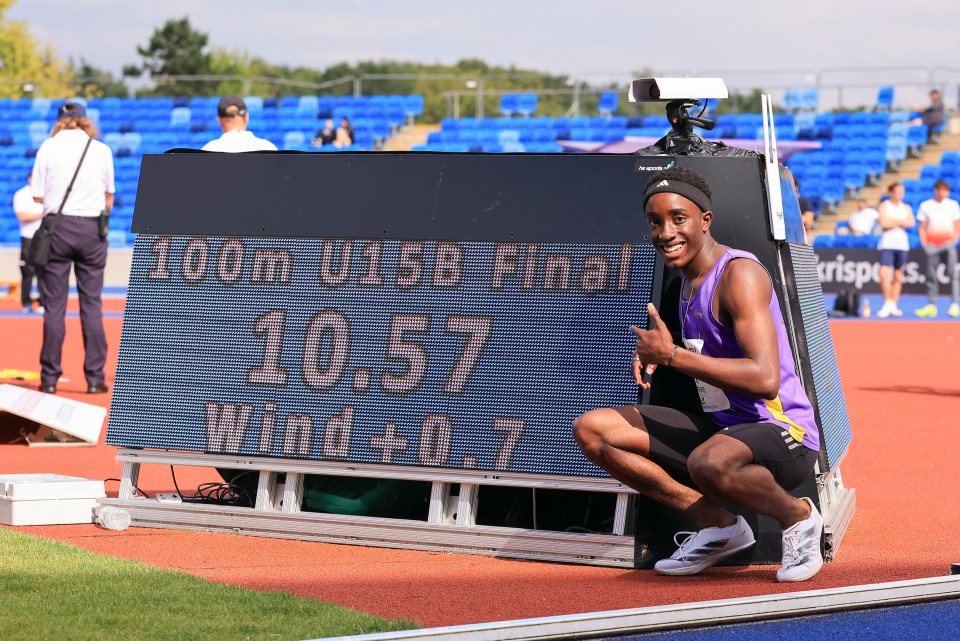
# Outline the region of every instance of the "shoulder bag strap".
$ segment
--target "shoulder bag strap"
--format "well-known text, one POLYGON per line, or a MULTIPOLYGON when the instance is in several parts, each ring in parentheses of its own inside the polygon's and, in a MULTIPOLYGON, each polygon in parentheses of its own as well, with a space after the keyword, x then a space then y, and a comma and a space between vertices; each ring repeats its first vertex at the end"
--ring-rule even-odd
POLYGON ((85 146, 75 171, 67 188, 62 202, 57 212, 54 216, 54 220, 50 226, 50 234, 53 234, 60 220, 64 206, 71 191, 90 145, 93 139, 92 137, 88 137, 88 140, 85 146))

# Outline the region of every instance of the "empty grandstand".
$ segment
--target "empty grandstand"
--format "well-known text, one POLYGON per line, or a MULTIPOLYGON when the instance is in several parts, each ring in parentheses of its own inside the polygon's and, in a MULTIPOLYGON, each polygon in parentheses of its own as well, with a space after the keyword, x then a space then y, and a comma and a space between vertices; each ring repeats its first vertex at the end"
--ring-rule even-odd
MULTIPOLYGON (((663 115, 629 116, 618 113, 618 92, 601 92, 595 114, 552 117, 537 115, 537 93, 502 93, 496 118, 445 118, 422 141, 414 137, 407 146, 388 143, 423 113, 423 95, 246 97, 251 117, 251 130, 285 150, 317 152, 340 151, 332 146, 312 147, 310 142, 326 118, 349 118, 355 131, 354 144, 343 150, 360 151, 403 148, 427 152, 558 153, 572 149, 559 143, 578 142, 599 146, 624 140, 659 138, 670 129, 663 115)), ((926 125, 911 124, 917 114, 892 109, 893 88, 883 86, 871 111, 818 112, 819 95, 815 89, 787 89, 775 119, 779 141, 808 141, 818 148, 789 155, 786 162, 799 180, 801 193, 823 212, 813 240, 818 245, 870 244, 871 239, 845 239, 842 223, 836 237, 833 226, 846 212, 844 202, 887 180, 902 178, 907 190, 906 201, 914 206, 930 195, 933 181, 941 177, 954 184, 960 179, 960 154, 952 150, 915 176, 900 170, 923 154, 931 134, 942 135, 943 125, 931 132, 926 125)), ((198 148, 220 134, 215 116, 218 97, 147 97, 139 98, 92 98, 85 101, 89 116, 97 122, 103 140, 115 154, 117 194, 109 239, 113 247, 132 244, 131 226, 142 156, 179 148, 198 148)), ((62 99, 0 99, 0 197, 10 199, 33 164, 33 155, 49 133, 62 99)), ((705 138, 729 141, 762 139, 760 113, 721 114, 713 131, 700 132, 705 138)), ((19 233, 15 217, 0 215, 0 244, 19 244, 19 233)))

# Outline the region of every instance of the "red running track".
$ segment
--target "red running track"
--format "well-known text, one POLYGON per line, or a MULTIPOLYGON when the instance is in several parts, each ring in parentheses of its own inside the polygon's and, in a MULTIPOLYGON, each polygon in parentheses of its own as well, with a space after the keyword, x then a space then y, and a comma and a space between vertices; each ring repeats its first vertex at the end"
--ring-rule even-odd
MULTIPOLYGON (((857 511, 836 558, 809 582, 784 586, 775 582, 775 567, 714 568, 694 577, 663 577, 649 570, 635 571, 228 535, 135 528, 117 534, 92 525, 17 527, 19 531, 69 542, 82 548, 260 590, 284 590, 300 596, 320 599, 387 617, 406 617, 432 627, 761 595, 947 575, 952 562, 960 562, 960 484, 956 483, 958 454, 956 431, 960 424, 960 322, 850 321, 831 323, 855 439, 841 467, 846 486, 857 489, 857 511)), ((31 448, 21 445, 0 445, 0 473, 56 473, 93 478, 119 477, 114 449, 102 440, 95 448, 31 448)), ((0 315, 0 368, 37 370, 41 319, 0 315)), ((87 396, 83 379, 78 319, 70 318, 65 353, 65 374, 71 381, 60 385, 61 393, 80 400, 107 404, 109 395, 87 396)), ((174 490, 167 467, 144 466, 139 485, 147 492, 174 490)), ((182 489, 219 478, 210 470, 179 467, 176 474, 182 489)), ((110 317, 107 322, 112 380, 121 320, 110 317)), ((114 494, 118 484, 110 482, 107 491, 114 494)), ((117 311, 122 301, 106 302, 117 311)))

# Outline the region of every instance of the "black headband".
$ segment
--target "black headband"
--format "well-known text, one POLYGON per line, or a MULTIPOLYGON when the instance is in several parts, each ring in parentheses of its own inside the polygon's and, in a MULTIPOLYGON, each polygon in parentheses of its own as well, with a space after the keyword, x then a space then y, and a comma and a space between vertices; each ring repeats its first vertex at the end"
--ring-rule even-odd
POLYGON ((672 179, 665 179, 647 187, 644 196, 644 209, 648 201, 654 194, 665 192, 675 193, 685 197, 695 203, 704 212, 710 210, 710 200, 705 193, 698 188, 688 183, 672 179))

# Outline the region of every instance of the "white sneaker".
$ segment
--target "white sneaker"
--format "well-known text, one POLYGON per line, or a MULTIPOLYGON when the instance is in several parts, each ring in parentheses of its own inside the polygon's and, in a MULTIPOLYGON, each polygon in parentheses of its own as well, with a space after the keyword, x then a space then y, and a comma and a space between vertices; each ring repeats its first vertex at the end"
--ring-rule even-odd
POLYGON ((755 537, 750 527, 741 516, 737 516, 736 524, 723 528, 713 527, 694 532, 678 532, 673 539, 680 547, 670 558, 658 561, 655 565, 656 572, 667 575, 688 575, 695 574, 755 544, 755 537), (683 535, 687 535, 682 541, 678 539, 683 535))
POLYGON ((886 318, 890 316, 892 312, 892 308, 888 303, 884 303, 877 315, 878 318, 886 318))
POLYGON ((783 544, 782 566, 776 575, 779 582, 794 582, 808 580, 818 573, 823 564, 823 560, 820 547, 823 528, 823 519, 811 500, 806 497, 802 498, 809 503, 811 510, 810 516, 783 531, 782 540, 783 544))
POLYGON ((896 317, 902 317, 905 313, 900 309, 894 306, 892 310, 891 308, 891 314, 896 317))

